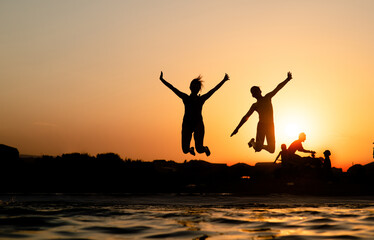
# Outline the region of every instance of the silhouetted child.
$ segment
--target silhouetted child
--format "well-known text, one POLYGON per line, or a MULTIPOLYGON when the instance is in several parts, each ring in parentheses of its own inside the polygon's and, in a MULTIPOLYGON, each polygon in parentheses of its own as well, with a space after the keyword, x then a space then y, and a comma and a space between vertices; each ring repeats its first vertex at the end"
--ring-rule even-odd
POLYGON ((288 72, 287 77, 284 81, 279 84, 274 90, 268 93, 264 96, 262 96, 262 92, 258 86, 253 86, 251 89, 251 93, 254 98, 258 101, 252 105, 247 113, 243 117, 236 128, 231 135, 232 136, 236 134, 241 126, 244 124, 253 113, 255 111, 257 111, 259 115, 259 121, 257 127, 256 142, 253 137, 248 144, 249 146, 254 148, 257 153, 263 149, 273 154, 275 150, 275 138, 274 127, 273 112, 273 108, 271 100, 279 90, 283 88, 292 78, 291 72, 288 72), (267 145, 263 144, 266 137, 267 145))
POLYGON ((279 158, 280 157, 281 157, 282 163, 282 165, 286 165, 287 164, 288 156, 288 152, 286 144, 282 144, 281 146, 281 150, 277 156, 274 162, 275 164, 276 162, 279 158))
POLYGON ((189 95, 180 91, 173 86, 169 83, 163 78, 163 73, 161 70, 160 80, 178 96, 183 101, 185 109, 182 126, 182 149, 185 154, 189 153, 195 155, 194 147, 190 147, 191 138, 193 133, 194 137, 196 150, 199 153, 204 153, 208 156, 210 155, 210 151, 208 147, 203 145, 205 131, 202 114, 202 108, 205 101, 211 97, 225 82, 229 80, 229 76, 225 73, 224 79, 216 86, 207 93, 202 95, 197 95, 201 91, 202 85, 201 75, 192 80, 190 86, 191 94, 189 95))
POLYGON ((325 152, 323 153, 325 158, 323 162, 323 168, 327 177, 330 177, 331 175, 331 159, 330 161, 331 152, 329 150, 325 150, 327 151, 323 151, 325 152))

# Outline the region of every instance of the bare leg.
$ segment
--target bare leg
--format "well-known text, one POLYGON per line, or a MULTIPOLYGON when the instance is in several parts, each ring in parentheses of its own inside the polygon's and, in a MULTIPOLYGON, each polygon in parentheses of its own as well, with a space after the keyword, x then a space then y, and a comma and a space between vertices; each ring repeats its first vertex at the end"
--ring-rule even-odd
POLYGON ((252 143, 253 147, 255 150, 255 152, 258 152, 262 150, 264 145, 265 135, 266 132, 265 125, 259 122, 257 126, 256 142, 252 143))
POLYGON ((261 125, 257 130, 256 143, 254 147, 254 148, 256 151, 260 151, 263 149, 269 152, 270 153, 274 153, 275 151, 275 141, 274 124, 270 123, 271 124, 261 124, 261 125), (264 145, 264 140, 266 136, 266 139, 267 145, 264 145))
POLYGON ((189 126, 185 126, 185 124, 183 124, 182 129, 182 149, 185 154, 191 153, 189 154, 195 155, 195 152, 193 147, 190 147, 190 144, 192 136, 192 130, 189 126))
POLYGON ((271 145, 263 145, 262 148, 263 149, 269 152, 270 153, 274 153, 275 151, 275 147, 271 145))
POLYGON ((194 137, 196 150, 198 153, 206 153, 207 157, 208 156, 210 155, 210 151, 208 147, 203 145, 203 143, 205 132, 204 124, 201 122, 196 128, 194 133, 194 137))

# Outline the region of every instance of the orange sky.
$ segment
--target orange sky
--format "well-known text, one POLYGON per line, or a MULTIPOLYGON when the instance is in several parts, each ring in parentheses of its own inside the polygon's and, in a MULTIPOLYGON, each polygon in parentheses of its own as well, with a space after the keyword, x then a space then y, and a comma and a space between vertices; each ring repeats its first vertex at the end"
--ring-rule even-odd
POLYGON ((195 159, 190 155, 183 155, 180 145, 180 133, 183 114, 183 103, 158 80, 160 70, 164 72, 165 79, 187 94, 190 81, 199 74, 203 74, 204 86, 203 93, 211 89, 228 73, 231 79, 205 103, 203 113, 206 130, 205 143, 211 148, 212 156, 198 155, 198 159, 231 164, 244 162, 252 165, 259 161, 273 161, 277 155, 264 152, 256 153, 246 145, 255 134, 258 117, 255 113, 233 138, 228 137, 254 101, 249 91, 251 86, 259 85, 264 93, 273 90, 286 76, 287 71, 292 71, 294 79, 273 98, 277 146, 277 153, 282 143, 289 144, 296 139, 299 131, 304 131, 308 137, 303 147, 316 151, 319 158, 327 148, 332 152, 332 165, 346 169, 353 163, 367 164, 373 160, 374 124, 373 98, 374 54, 374 0, 261 1, 25 1, 2 0, 0 4, 0 143, 17 147, 22 154, 41 154, 58 155, 68 152, 82 152, 94 155, 104 152, 115 152, 123 157, 148 161, 162 159, 180 161, 195 159))

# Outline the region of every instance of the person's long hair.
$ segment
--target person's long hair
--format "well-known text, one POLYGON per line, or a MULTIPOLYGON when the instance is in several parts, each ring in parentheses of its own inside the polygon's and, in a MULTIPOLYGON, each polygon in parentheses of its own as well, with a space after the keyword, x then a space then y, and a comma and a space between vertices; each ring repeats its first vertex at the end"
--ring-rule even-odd
POLYGON ((201 81, 202 77, 200 74, 198 77, 192 80, 190 84, 190 88, 191 92, 196 92, 196 93, 200 92, 203 86, 202 79, 201 81))

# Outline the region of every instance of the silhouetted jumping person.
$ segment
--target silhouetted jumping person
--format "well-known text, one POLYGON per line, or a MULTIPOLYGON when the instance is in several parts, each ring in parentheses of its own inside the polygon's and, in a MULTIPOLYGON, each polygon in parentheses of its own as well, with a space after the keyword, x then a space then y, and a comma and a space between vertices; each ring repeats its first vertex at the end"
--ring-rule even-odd
POLYGON ((252 96, 257 100, 250 108, 249 110, 243 117, 236 128, 231 135, 232 136, 236 134, 241 126, 244 124, 253 113, 255 111, 257 111, 259 115, 259 121, 257 127, 256 142, 253 137, 248 144, 249 146, 254 148, 257 153, 263 149, 273 154, 275 150, 275 138, 274 127, 273 112, 273 108, 271 100, 279 90, 281 90, 292 78, 291 72, 288 72, 287 77, 284 81, 279 84, 274 90, 268 93, 264 96, 262 96, 262 92, 258 86, 253 86, 251 89, 252 96), (267 145, 264 145, 265 136, 266 137, 267 145))
POLYGON ((204 153, 208 156, 210 155, 210 151, 208 147, 203 145, 205 131, 202 114, 202 108, 204 103, 208 99, 229 79, 229 75, 225 74, 224 79, 216 86, 207 93, 202 95, 198 95, 202 88, 202 84, 201 75, 191 81, 190 86, 191 94, 189 95, 180 91, 173 86, 169 83, 163 78, 163 73, 161 70, 160 80, 178 96, 183 102, 185 107, 185 111, 183 119, 182 128, 182 149, 185 154, 189 153, 195 155, 194 147, 190 147, 191 138, 193 133, 195 143, 196 151, 199 153, 204 153))

